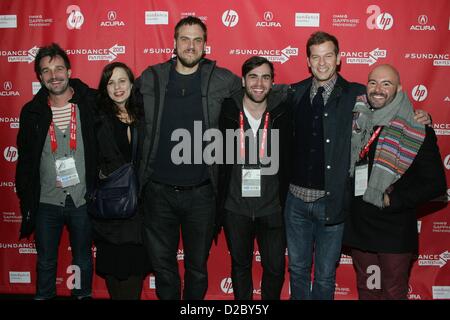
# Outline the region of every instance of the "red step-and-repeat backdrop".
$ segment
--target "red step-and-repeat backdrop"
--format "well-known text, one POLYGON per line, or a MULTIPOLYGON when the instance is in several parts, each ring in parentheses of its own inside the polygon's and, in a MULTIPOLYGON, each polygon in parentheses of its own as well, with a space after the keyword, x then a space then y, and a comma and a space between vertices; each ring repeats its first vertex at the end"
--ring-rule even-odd
MULTIPOLYGON (((46 1, 2 0, 0 4, 0 263, 0 293, 34 293, 36 250, 33 240, 17 240, 21 217, 15 191, 14 175, 17 157, 16 140, 21 107, 41 88, 33 70, 34 60, 38 47, 55 41, 66 49, 72 64, 72 77, 79 77, 93 87, 97 86, 102 66, 112 61, 126 62, 138 76, 147 66, 164 61, 171 57, 173 46, 173 28, 180 18, 191 15, 201 18, 208 26, 208 57, 239 75, 242 62, 252 55, 263 55, 275 63, 277 83, 292 83, 309 76, 306 60, 305 43, 311 32, 323 30, 338 36, 341 48, 341 74, 349 80, 365 83, 368 71, 378 64, 391 63, 400 71, 403 87, 416 107, 431 113, 447 175, 450 168, 450 123, 449 119, 450 101, 450 2, 446 0, 423 1, 419 0, 353 0, 303 1, 275 0, 172 1, 154 0, 141 1, 73 0, 46 1)), ((420 235, 420 254, 412 269, 409 294, 409 299, 450 299, 450 209, 446 207, 450 194, 445 197, 431 202, 420 209, 418 224, 420 235)), ((230 258, 222 233, 218 245, 212 247, 209 262, 210 278, 207 299, 233 299, 230 275, 230 258)), ((356 299, 355 278, 351 257, 343 254, 338 268, 335 299, 356 299)), ((67 233, 65 231, 60 247, 57 280, 58 295, 70 295, 67 284, 73 279, 67 233)), ((254 298, 260 299, 261 269, 259 251, 254 252, 254 298)), ((154 277, 150 276, 145 279, 143 299, 155 299, 154 277)), ((94 297, 108 297, 103 279, 94 277, 94 297)), ((289 298, 289 283, 287 274, 282 298, 289 298)), ((183 250, 181 245, 177 255, 181 267, 183 263, 183 250)))

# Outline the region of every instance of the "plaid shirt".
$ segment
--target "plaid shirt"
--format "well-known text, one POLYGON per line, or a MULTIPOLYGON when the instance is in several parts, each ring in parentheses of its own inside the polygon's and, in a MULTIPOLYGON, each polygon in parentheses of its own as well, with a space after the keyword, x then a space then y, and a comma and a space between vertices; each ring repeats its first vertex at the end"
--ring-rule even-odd
POLYGON ((305 202, 313 202, 325 196, 325 192, 324 190, 320 190, 310 189, 302 187, 293 184, 289 184, 289 191, 297 198, 299 198, 305 202))
MULTIPOLYGON (((299 198, 305 202, 313 202, 325 196, 325 190, 319 190, 306 188, 292 184, 289 185, 289 191, 297 198, 299 198)), ((323 85, 324 90, 323 94, 324 104, 326 104, 333 90, 337 80, 337 74, 335 74, 330 80, 323 85)), ((310 96, 311 104, 314 97, 317 93, 318 89, 320 86, 317 80, 313 78, 312 84, 310 92, 310 96)))
MULTIPOLYGON (((335 74, 330 80, 323 85, 324 90, 323 94, 324 104, 326 104, 333 90, 337 80, 337 74, 335 74)), ((313 99, 317 92, 320 85, 319 85, 318 81, 314 78, 313 79, 312 84, 310 92, 310 99, 312 104, 313 99)))

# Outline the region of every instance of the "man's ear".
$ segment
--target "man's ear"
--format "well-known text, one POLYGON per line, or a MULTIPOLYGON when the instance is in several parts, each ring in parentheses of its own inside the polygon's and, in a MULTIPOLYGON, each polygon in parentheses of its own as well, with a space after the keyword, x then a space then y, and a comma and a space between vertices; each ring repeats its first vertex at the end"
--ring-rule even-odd
POLYGON ((397 93, 398 92, 402 91, 402 86, 403 85, 399 84, 397 89, 397 93))

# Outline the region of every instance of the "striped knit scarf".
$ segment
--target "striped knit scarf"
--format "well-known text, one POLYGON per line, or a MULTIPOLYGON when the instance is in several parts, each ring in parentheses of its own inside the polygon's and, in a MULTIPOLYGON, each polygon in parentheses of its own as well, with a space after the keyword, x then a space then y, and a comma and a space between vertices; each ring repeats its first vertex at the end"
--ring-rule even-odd
POLYGON ((383 108, 379 109, 370 110, 368 104, 361 98, 357 99, 354 110, 358 115, 356 121, 359 126, 359 132, 354 131, 352 135, 352 170, 354 170, 355 159, 357 162, 359 155, 359 151, 364 147, 371 135, 374 126, 384 126, 377 143, 376 150, 371 173, 368 183, 368 187, 363 196, 363 200, 381 208, 383 207, 383 194, 389 186, 395 183, 406 171, 409 168, 417 154, 425 138, 425 127, 414 120, 414 112, 411 104, 404 92, 398 92, 392 102, 383 108))

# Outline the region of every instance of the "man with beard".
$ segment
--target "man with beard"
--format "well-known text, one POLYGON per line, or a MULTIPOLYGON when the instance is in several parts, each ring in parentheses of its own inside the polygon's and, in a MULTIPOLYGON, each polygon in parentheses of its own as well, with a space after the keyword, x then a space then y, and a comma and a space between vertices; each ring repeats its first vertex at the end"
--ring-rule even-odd
POLYGON ((78 79, 71 79, 71 69, 70 62, 65 52, 56 43, 39 49, 35 59, 35 72, 42 85, 35 97, 23 107, 20 116, 20 127, 17 138, 17 143, 19 156, 16 171, 16 186, 22 214, 21 238, 28 237, 35 231, 37 255, 37 287, 35 299, 41 300, 54 298, 56 294, 56 278, 58 249, 63 227, 67 224, 73 260, 72 264, 79 267, 81 283, 72 290, 72 295, 79 299, 91 297, 92 277, 91 227, 86 207, 86 194, 92 188, 96 173, 95 156, 95 140, 93 132, 93 109, 95 105, 95 92, 78 79))
POLYGON ((217 165, 208 165, 201 159, 202 147, 194 154, 195 147, 181 155, 171 152, 178 142, 172 140, 174 131, 180 129, 190 137, 194 139, 194 129, 203 132, 208 129, 217 128, 221 106, 224 99, 241 88, 240 79, 228 70, 217 67, 215 62, 204 58, 207 35, 206 25, 198 18, 190 16, 180 20, 175 27, 174 42, 174 52, 176 57, 166 62, 149 67, 135 83, 143 96, 146 128, 140 172, 141 190, 143 201, 145 232, 144 238, 153 266, 156 279, 156 294, 161 299, 181 299, 181 284, 177 260, 177 253, 180 237, 180 226, 183 241, 185 269, 183 299, 203 299, 206 293, 208 283, 207 262, 215 228, 215 195, 217 191, 218 170, 217 165), (179 162, 180 158, 189 160, 179 162))
POLYGON ((288 183, 287 172, 289 165, 285 163, 290 158, 286 154, 289 150, 292 133, 292 121, 286 105, 282 103, 282 90, 272 90, 274 75, 273 64, 264 57, 254 56, 245 61, 242 67, 242 90, 223 102, 219 125, 224 139, 226 164, 220 167, 219 186, 220 212, 232 261, 232 280, 234 297, 238 300, 251 300, 253 296, 252 265, 255 237, 258 243, 263 271, 261 286, 261 296, 263 300, 279 300, 284 280, 286 240, 282 211, 287 192, 288 183), (270 169, 269 162, 275 170, 270 169))
POLYGON ((418 250, 418 241, 416 209, 419 205, 446 193, 445 173, 433 129, 415 121, 413 108, 402 88, 398 71, 390 65, 380 65, 371 71, 368 78, 367 95, 358 97, 354 110, 350 174, 353 178, 352 194, 354 195, 349 216, 346 221, 343 243, 352 248, 351 252, 357 276, 357 284, 359 299, 407 299, 409 273, 412 261, 418 250), (377 270, 378 281, 372 284, 373 270, 377 270))

